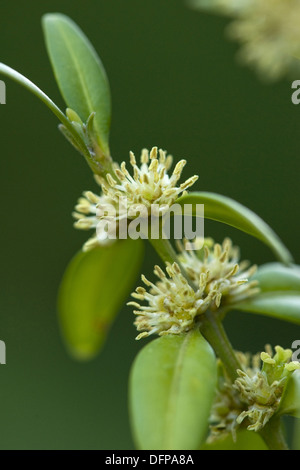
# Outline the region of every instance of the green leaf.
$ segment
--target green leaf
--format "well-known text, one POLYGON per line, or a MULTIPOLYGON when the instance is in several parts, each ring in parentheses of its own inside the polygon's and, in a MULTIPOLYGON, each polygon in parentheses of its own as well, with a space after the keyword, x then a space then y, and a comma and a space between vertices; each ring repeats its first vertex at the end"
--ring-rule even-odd
POLYGON ((143 256, 143 241, 127 239, 117 241, 110 246, 98 247, 90 251, 78 253, 71 261, 64 275, 60 289, 58 304, 60 325, 63 336, 70 353, 77 359, 86 360, 93 358, 100 350, 106 338, 109 329, 116 315, 129 294, 137 276, 143 256))
POLYGON ((249 209, 230 198, 218 194, 206 192, 191 192, 177 200, 180 205, 189 204, 193 204, 193 214, 196 215, 196 204, 204 204, 204 217, 230 225, 259 239, 271 248, 280 261, 289 264, 292 260, 291 254, 272 229, 257 215, 249 209))
POLYGON ((278 411, 279 414, 288 414, 298 418, 300 418, 300 371, 295 371, 289 380, 286 391, 283 398, 278 411))
POLYGON ((90 155, 85 143, 81 137, 74 128, 70 121, 69 121, 65 115, 53 101, 38 87, 32 82, 24 76, 10 67, 0 62, 0 74, 1 74, 13 80, 25 88, 40 99, 55 115, 63 124, 69 131, 81 152, 87 157, 90 158, 90 155))
POLYGON ((300 325, 300 292, 285 291, 287 292, 270 292, 262 293, 245 301, 231 306, 236 310, 244 311, 263 315, 294 323, 300 325))
POLYGON ((231 435, 232 434, 220 438, 214 442, 209 444, 204 444, 201 450, 268 450, 268 448, 258 433, 251 431, 243 430, 237 432, 237 439, 235 443, 231 435))
POLYGON ((105 155, 109 156, 109 149, 108 142, 111 114, 110 92, 108 80, 102 63, 95 50, 88 39, 77 25, 69 18, 63 14, 55 13, 43 15, 43 26, 46 44, 48 52, 58 86, 65 101, 69 107, 75 110, 83 122, 87 121, 92 112, 96 112, 94 123, 95 128, 98 138, 98 143, 105 155))
POLYGON ((133 365, 130 378, 130 403, 132 424, 133 430, 138 447, 142 449, 162 450, 187 450, 198 449, 206 435, 208 427, 208 420, 215 391, 217 374, 215 356, 210 346, 197 330, 180 336, 164 336, 152 341, 143 348, 138 355, 133 365))
POLYGON ((300 291, 300 271, 299 266, 294 265, 286 266, 280 263, 268 263, 259 267, 257 271, 251 280, 258 280, 260 289, 264 292, 273 291, 289 291, 300 291))

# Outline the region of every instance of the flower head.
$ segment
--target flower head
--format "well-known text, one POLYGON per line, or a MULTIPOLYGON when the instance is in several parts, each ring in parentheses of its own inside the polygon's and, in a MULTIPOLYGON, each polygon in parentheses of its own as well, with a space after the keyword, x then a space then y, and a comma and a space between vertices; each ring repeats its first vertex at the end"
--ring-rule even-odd
POLYGON ((234 386, 239 393, 241 400, 249 405, 247 410, 243 411, 236 420, 239 425, 246 417, 251 424, 246 429, 257 431, 264 427, 265 425, 278 409, 289 378, 296 369, 300 369, 300 363, 291 361, 292 351, 288 349, 284 350, 280 345, 275 347, 276 354, 274 356, 272 350, 269 345, 266 352, 262 352, 260 356, 263 365, 261 370, 254 369, 250 371, 238 371, 239 377, 235 382, 234 386))
POLYGON ((230 302, 235 302, 257 293, 256 281, 248 281, 246 275, 252 276, 256 268, 245 270, 245 266, 240 269, 237 263, 238 257, 238 250, 232 247, 230 240, 226 239, 222 246, 216 243, 210 251, 207 245, 210 241, 206 240, 203 251, 197 252, 186 252, 183 245, 179 244, 180 251, 179 260, 195 288, 191 287, 177 263, 166 265, 167 276, 157 265, 153 271, 159 279, 155 284, 149 281, 142 275, 142 279, 145 285, 151 289, 148 293, 144 287, 138 287, 132 296, 138 300, 148 302, 147 306, 134 302, 128 303, 136 308, 134 312, 137 316, 135 323, 138 330, 143 332, 136 339, 148 336, 155 333, 160 335, 184 333, 194 328, 201 315, 209 308, 216 309, 230 302))
POLYGON ((154 273, 160 280, 155 284, 149 281, 142 275, 143 283, 151 289, 148 293, 144 287, 138 287, 132 295, 135 299, 148 302, 149 306, 142 306, 136 302, 130 302, 127 304, 137 308, 134 312, 137 316, 135 323, 138 331, 143 331, 137 337, 137 340, 155 333, 160 335, 173 334, 179 334, 190 330, 195 326, 196 316, 202 313, 208 308, 217 293, 213 290, 208 294, 204 293, 206 285, 206 275, 203 273, 200 280, 197 292, 192 288, 182 274, 178 265, 176 263, 167 265, 166 269, 168 276, 163 272, 159 266, 155 266, 154 273))
MULTIPOLYGON (((210 434, 207 441, 209 443, 213 442, 226 435, 231 434, 234 442, 236 441, 236 432, 239 426, 237 419, 241 413, 245 410, 245 406, 241 401, 238 391, 231 385, 233 385, 227 374, 224 366, 220 359, 218 359, 218 380, 216 393, 210 416, 210 434)), ((259 356, 256 355, 252 358, 250 354, 244 354, 239 352, 235 352, 238 359, 244 370, 248 370, 252 366, 259 370, 259 356)))
MULTIPOLYGON (((114 164, 114 174, 107 174, 105 178, 97 175, 96 180, 102 189, 102 194, 99 196, 89 191, 84 193, 83 197, 79 199, 74 216, 77 220, 74 227, 82 229, 99 228, 99 222, 111 222, 118 225, 122 219, 133 219, 137 217, 149 217, 151 209, 155 205, 157 216, 162 215, 167 212, 181 193, 194 184, 198 177, 194 175, 181 184, 177 185, 186 162, 182 160, 177 163, 171 175, 168 174, 174 159, 164 151, 155 147, 150 152, 144 148, 141 154, 139 167, 137 164, 135 155, 130 151, 130 163, 132 167, 132 175, 128 171, 124 162, 120 165, 114 164)), ((104 241, 109 241, 107 234, 109 224, 101 224, 96 236, 85 245, 85 250, 104 241)))
POLYGON ((275 346, 275 356, 271 347, 266 344, 266 351, 253 356, 236 351, 236 355, 243 369, 238 371, 238 376, 233 385, 226 374, 223 366, 219 362, 219 379, 217 392, 210 419, 212 425, 209 441, 213 441, 221 435, 231 433, 235 441, 236 431, 242 424, 249 430, 254 431, 258 431, 262 429, 270 419, 279 409, 289 380, 296 369, 300 369, 300 363, 291 361, 292 351, 288 349, 284 350, 281 346, 275 346))
POLYGON ((183 243, 178 243, 178 248, 180 252, 179 259, 181 264, 185 269, 192 281, 198 283, 202 274, 205 273, 207 279, 205 292, 208 293, 212 290, 218 292, 216 299, 216 307, 219 307, 222 301, 222 305, 235 303, 258 293, 257 281, 247 281, 256 272, 256 265, 249 267, 249 261, 243 261, 239 264, 239 248, 234 246, 229 238, 226 238, 222 244, 214 243, 212 239, 204 239, 204 246, 199 250, 194 251, 185 249, 183 243))
POLYGON ((215 12, 231 16, 236 19, 230 24, 228 31, 230 36, 234 39, 238 40, 242 45, 239 55, 240 59, 244 62, 255 66, 262 75, 274 79, 278 79, 291 69, 295 69, 299 70, 299 62, 296 58, 300 50, 300 33, 299 29, 300 13, 300 4, 299 0, 193 0, 193 4, 205 9, 215 12))

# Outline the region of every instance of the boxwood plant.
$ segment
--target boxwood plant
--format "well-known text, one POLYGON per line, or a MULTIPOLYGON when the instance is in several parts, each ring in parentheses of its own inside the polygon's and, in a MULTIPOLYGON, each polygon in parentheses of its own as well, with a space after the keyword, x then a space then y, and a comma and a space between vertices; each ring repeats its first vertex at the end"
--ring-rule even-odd
POLYGON ((42 22, 47 49, 56 81, 67 106, 65 113, 39 88, 28 79, 8 66, 0 63, 0 74, 17 82, 38 97, 58 117, 60 131, 86 160, 99 186, 99 192, 86 191, 79 199, 74 210, 75 227, 92 231, 92 235, 71 261, 64 274, 59 294, 59 319, 64 340, 70 354, 77 360, 89 360, 98 354, 108 334, 110 326, 132 289, 139 272, 145 243, 151 243, 161 259, 160 266, 153 266, 154 274, 142 275, 142 285, 136 288, 129 303, 133 310, 138 341, 151 335, 152 340, 142 347, 133 364, 129 380, 129 404, 133 435, 138 449, 287 449, 280 420, 286 414, 300 417, 300 391, 299 362, 292 360, 292 351, 283 349, 280 345, 266 346, 266 350, 254 355, 234 350, 223 327, 224 317, 232 310, 268 316, 300 325, 300 268, 294 264, 290 253, 270 227, 256 214, 236 201, 219 194, 195 190, 198 175, 191 175, 185 182, 180 182, 182 169, 187 162, 183 159, 173 165, 173 158, 160 148, 143 149, 139 160, 130 151, 128 163, 117 163, 110 154, 109 143, 111 105, 108 79, 101 61, 92 45, 76 24, 66 16, 55 13, 44 15, 42 22), (257 267, 240 260, 239 250, 228 238, 218 243, 209 238, 171 241, 163 235, 164 214, 174 205, 192 208, 192 215, 197 217, 197 205, 204 204, 204 217, 236 228, 262 241, 274 252, 274 262, 257 267), (161 229, 158 236, 141 231, 141 237, 123 236, 130 223, 149 219, 153 206, 161 229), (116 237, 108 237, 113 227, 116 237))

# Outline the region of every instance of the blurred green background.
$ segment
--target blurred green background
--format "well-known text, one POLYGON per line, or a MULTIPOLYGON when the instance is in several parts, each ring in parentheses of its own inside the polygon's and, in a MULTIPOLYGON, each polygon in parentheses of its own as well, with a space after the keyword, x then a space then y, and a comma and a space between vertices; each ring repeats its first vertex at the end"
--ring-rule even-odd
MULTIPOLYGON (((300 76, 275 84, 262 84, 251 70, 239 67, 235 60, 236 45, 224 39, 225 19, 191 11, 182 0, 148 0, 24 1, 1 1, 0 60, 28 76, 64 108, 51 71, 44 45, 40 23, 41 15, 47 12, 60 11, 72 17, 91 39, 102 59, 109 77, 112 91, 113 115, 111 138, 112 155, 119 161, 127 158, 129 149, 139 153, 140 149, 156 145, 168 150, 176 159, 187 158, 188 162, 184 175, 200 174, 197 189, 217 192, 236 199, 258 213, 275 229, 299 262, 299 139, 300 108, 291 103, 291 82, 300 76)), ((56 297, 59 284, 66 265, 75 252, 79 250, 88 233, 73 230, 71 214, 74 204, 83 190, 96 188, 89 168, 58 132, 56 119, 37 99, 11 81, 6 80, 8 104, 0 106, 1 139, 0 184, 2 205, 1 228, 1 245, 0 339, 7 345, 7 365, 0 370, 0 449, 133 449, 127 407, 127 378, 133 358, 143 344, 134 342, 133 314, 127 307, 120 313, 101 355, 89 364, 76 363, 67 355, 61 340, 57 322, 56 297)), ((288 347, 300 336, 299 327, 237 312, 229 316, 226 322, 230 338, 236 348, 257 352, 267 342, 288 347)), ((228 235, 241 246, 242 256, 260 264, 274 259, 272 253, 259 242, 231 228, 207 221, 204 232, 219 241, 228 235)), ((147 247, 143 270, 150 277, 156 255, 147 247)))

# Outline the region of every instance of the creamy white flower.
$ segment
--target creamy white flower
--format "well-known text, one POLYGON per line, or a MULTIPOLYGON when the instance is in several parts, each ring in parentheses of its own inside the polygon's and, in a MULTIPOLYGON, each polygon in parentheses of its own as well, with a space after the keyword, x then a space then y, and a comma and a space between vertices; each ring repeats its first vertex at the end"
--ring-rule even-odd
POLYGON ((238 377, 232 385, 221 362, 219 360, 219 377, 217 391, 210 418, 211 426, 211 433, 207 442, 213 442, 222 435, 231 433, 234 441, 236 440, 236 432, 240 425, 247 419, 247 429, 251 431, 260 431, 278 410, 281 404, 287 384, 295 370, 300 369, 300 363, 291 361, 292 353, 289 349, 285 350, 279 346, 275 346, 275 356, 270 345, 265 345, 266 352, 254 355, 235 352, 242 369, 237 371, 238 377))
POLYGON ((238 371, 239 377, 235 382, 234 387, 239 393, 241 401, 248 404, 248 408, 239 415, 236 423, 241 424, 247 417, 251 424, 246 428, 249 430, 258 431, 263 428, 278 409, 287 383, 292 374, 295 370, 300 369, 300 363, 291 361, 292 351, 288 349, 284 350, 280 345, 275 347, 276 354, 274 356, 270 346, 266 346, 267 352, 263 352, 260 356, 263 366, 261 370, 254 369, 246 371, 238 371))
POLYGON ((136 338, 139 339, 155 333, 161 335, 182 333, 194 328, 201 315, 209 308, 216 310, 222 305, 239 301, 257 293, 257 281, 248 281, 247 276, 251 276, 256 268, 245 269, 245 262, 240 270, 238 263, 238 249, 233 247, 229 239, 224 240, 222 248, 218 243, 214 245, 211 251, 207 245, 213 242, 206 239, 203 250, 197 252, 185 251, 183 245, 179 243, 180 253, 178 259, 195 288, 191 287, 177 263, 167 265, 167 275, 156 265, 154 272, 160 281, 155 284, 149 281, 143 276, 143 282, 151 289, 148 293, 145 288, 140 287, 131 295, 137 299, 149 303, 145 306, 135 302, 128 303, 137 308, 134 312, 137 316, 135 323, 138 331, 144 331, 136 338))
POLYGON ((130 220, 138 217, 148 217, 154 207, 158 216, 166 213, 180 195, 199 178, 195 175, 189 178, 183 184, 177 185, 186 162, 182 160, 177 163, 171 175, 167 174, 173 163, 173 157, 155 146, 150 152, 145 149, 141 152, 140 166, 138 166, 134 154, 130 151, 130 163, 132 167, 132 175, 127 171, 125 161, 120 165, 114 164, 114 175, 107 174, 106 178, 95 176, 96 180, 102 189, 102 194, 98 196, 90 191, 84 193, 83 197, 79 199, 74 216, 77 220, 75 227, 81 229, 97 229, 97 236, 93 237, 85 246, 86 250, 98 244, 112 241, 107 235, 110 229, 114 230, 121 220, 126 219, 130 220), (101 224, 99 229, 99 222, 111 222, 111 224, 101 224))
POLYGON ((194 0, 193 4, 203 9, 223 14, 229 15, 234 18, 228 29, 229 35, 234 39, 238 40, 242 45, 239 55, 241 61, 255 66, 262 76, 273 79, 278 79, 291 70, 299 71, 300 67, 298 57, 300 57, 300 32, 299 28, 300 18, 300 0, 194 0))
POLYGON ((137 316, 135 323, 138 331, 144 331, 136 337, 137 340, 155 333, 160 335, 173 334, 178 334, 189 331, 195 326, 196 316, 204 312, 209 306, 218 292, 212 290, 207 294, 205 294, 206 280, 206 276, 204 272, 199 281, 198 288, 196 291, 190 286, 185 278, 182 274, 178 265, 175 263, 168 264, 166 269, 168 276, 161 270, 159 266, 155 266, 154 273, 160 280, 155 284, 149 281, 142 275, 143 283, 151 289, 148 293, 144 287, 138 287, 132 295, 135 299, 148 302, 148 306, 143 306, 136 302, 130 302, 127 304, 137 308, 133 311, 137 316))
POLYGON ((221 245, 217 243, 215 245, 211 239, 205 239, 203 249, 197 251, 185 250, 181 242, 177 244, 180 252, 179 259, 180 262, 193 282, 198 283, 201 275, 205 273, 207 278, 206 293, 208 293, 212 290, 217 291, 218 295, 216 299, 216 307, 220 307, 221 301, 223 305, 235 303, 243 300, 258 293, 257 281, 248 281, 248 278, 252 277, 258 267, 254 266, 249 267, 249 261, 243 261, 239 264, 239 251, 238 247, 234 247, 230 239, 226 238, 221 245))

